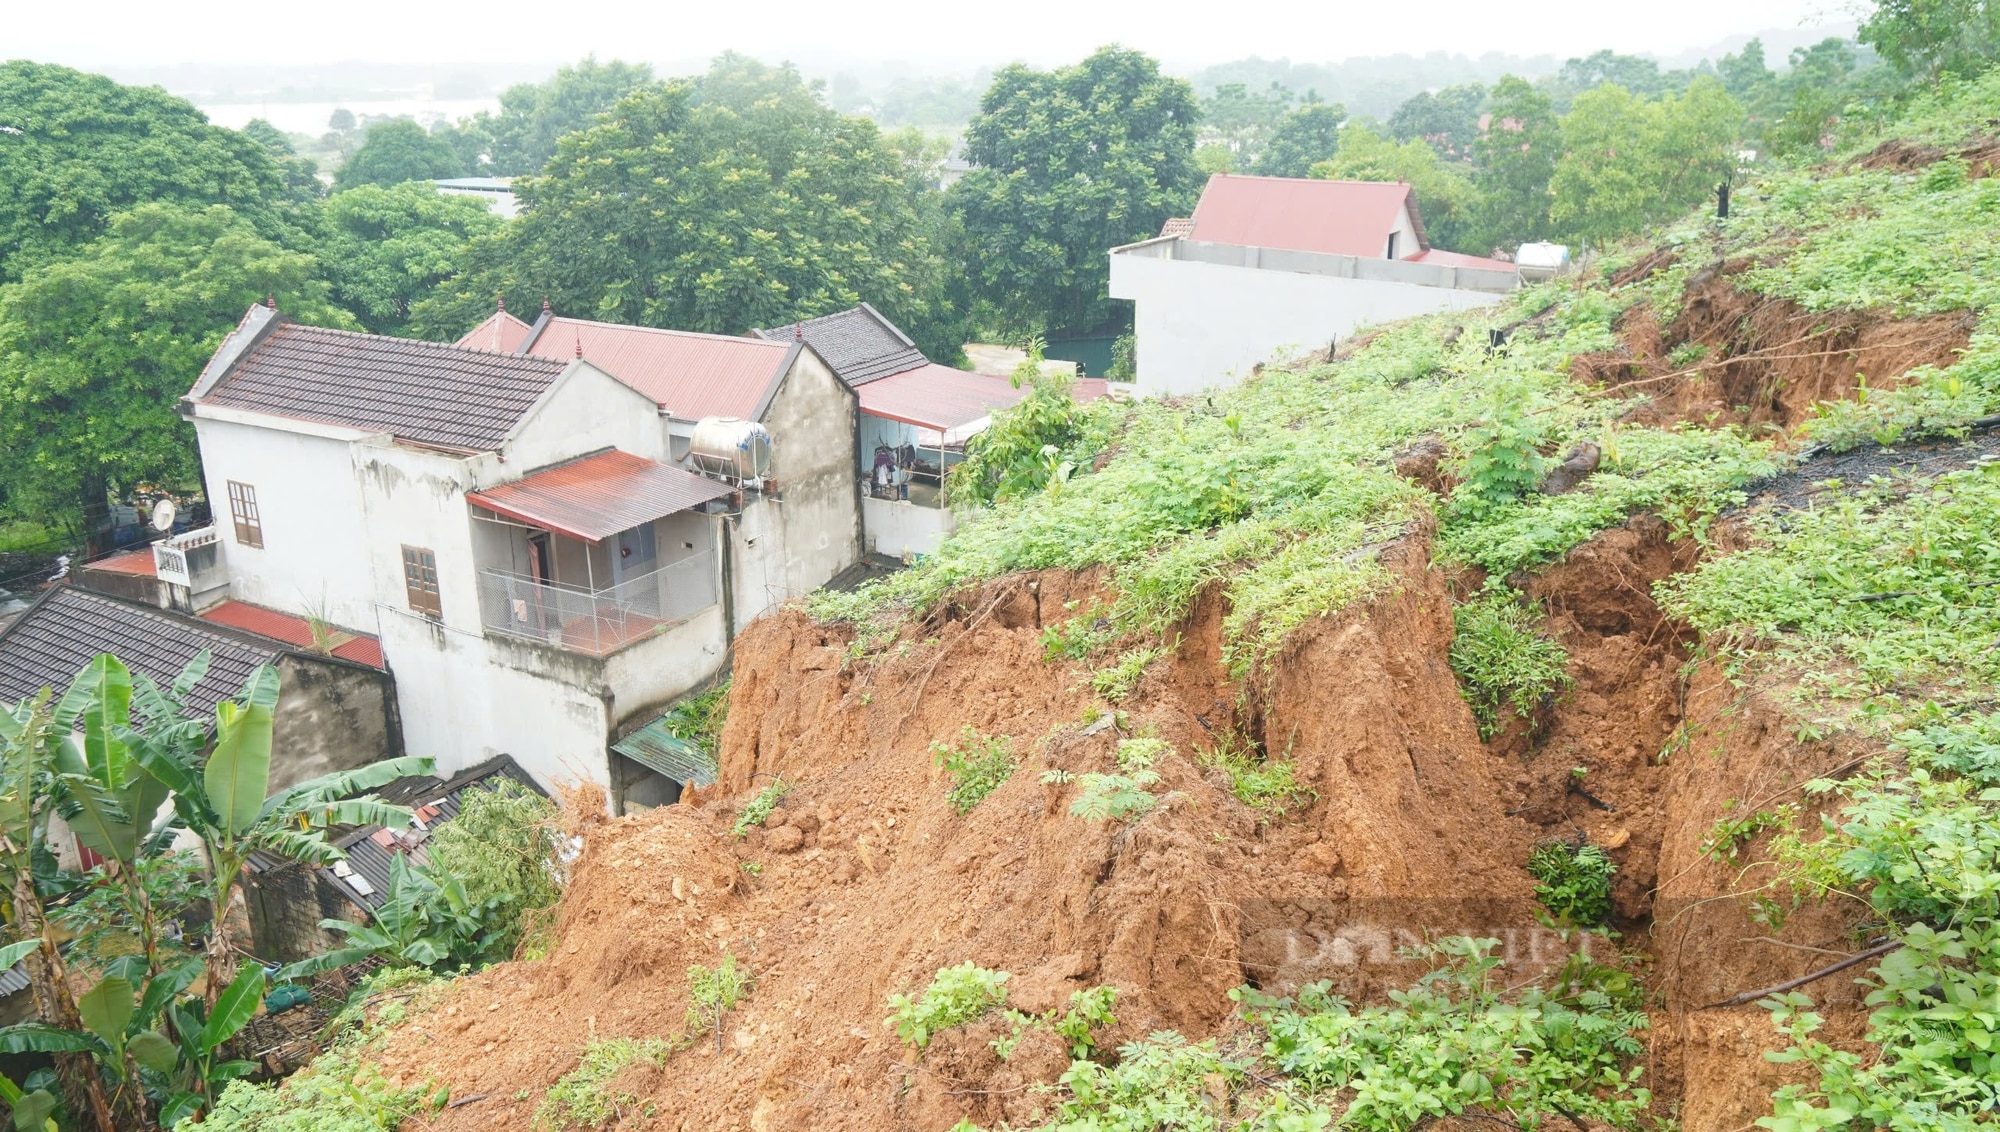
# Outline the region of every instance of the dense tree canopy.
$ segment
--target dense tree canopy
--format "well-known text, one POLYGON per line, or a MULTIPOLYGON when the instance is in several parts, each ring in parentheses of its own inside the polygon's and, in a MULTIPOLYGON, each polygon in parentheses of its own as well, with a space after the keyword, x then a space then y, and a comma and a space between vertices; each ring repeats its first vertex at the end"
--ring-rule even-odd
POLYGON ((2000 5, 1989 0, 1879 0, 1858 32, 1860 41, 1870 45, 1903 74, 1928 82, 1944 76, 1971 77, 2000 58, 2000 5))
POLYGON ((1519 77, 1505 76, 1490 93, 1488 127, 1473 148, 1479 169, 1475 179, 1481 195, 1477 243, 1480 252, 1545 239, 1549 233, 1549 184, 1562 151, 1561 133, 1550 97, 1519 77))
POLYGON ((1284 177, 1306 177, 1314 164, 1334 158, 1339 147, 1341 126, 1346 117, 1345 108, 1341 104, 1310 101, 1285 114, 1272 132, 1268 143, 1251 168, 1255 174, 1284 177))
POLYGON ((335 301, 356 315, 366 329, 380 333, 401 333, 407 325, 411 306, 464 266, 470 240, 499 231, 503 222, 480 200, 462 196, 445 196, 424 182, 408 182, 388 188, 367 184, 333 194, 323 205, 320 258, 335 301))
POLYGON ((1480 111, 1488 96, 1484 85, 1474 83, 1448 87, 1436 92, 1422 92, 1403 103, 1386 122, 1389 132, 1399 140, 1423 139, 1448 158, 1461 159, 1470 157, 1480 136, 1480 111))
POLYGON ((1580 94, 1561 124, 1565 151, 1550 181, 1552 225, 1566 238, 1597 244, 1633 233, 1645 226, 1677 216, 1709 197, 1717 184, 1730 178, 1735 167, 1734 144, 1744 126, 1744 111, 1718 80, 1704 76, 1690 85, 1686 93, 1647 101, 1612 83, 1580 94))
POLYGON ((616 60, 600 63, 593 56, 561 69, 544 83, 520 83, 501 93, 499 115, 480 114, 465 125, 466 133, 486 142, 491 167, 470 171, 510 176, 538 173, 555 153, 561 136, 585 129, 631 91, 652 81, 651 69, 643 64, 629 64, 616 60))
POLYGON ((1114 316, 1107 294, 1108 248, 1153 236, 1167 217, 1188 214, 1203 180, 1193 161, 1196 108, 1193 92, 1186 82, 1162 75, 1156 61, 1136 51, 1108 46, 1076 65, 1043 72, 1017 63, 998 73, 965 137, 965 155, 978 167, 951 187, 952 200, 964 223, 967 271, 974 291, 1004 327, 1019 330, 1089 329, 1114 316))
POLYGON ((229 203, 267 237, 277 238, 288 226, 281 207, 290 197, 282 172, 263 146, 241 132, 213 127, 193 105, 153 88, 121 86, 104 77, 55 66, 15 61, 0 64, 0 284, 18 279, 33 266, 65 257, 104 231, 115 213, 144 202, 229 203))
POLYGON ((472 265, 417 314, 418 329, 436 337, 455 337, 491 310, 496 293, 546 296, 564 313, 638 324, 725 333, 789 322, 870 301, 940 357, 954 357, 958 345, 945 300, 946 268, 933 239, 937 211, 915 166, 871 122, 828 110, 794 71, 727 56, 702 80, 648 85, 629 94, 597 126, 563 137, 548 174, 519 185, 524 214, 507 233, 475 244, 472 265))
POLYGON ((72 259, 31 268, 21 281, 0 286, 0 472, 14 506, 49 513, 102 502, 106 487, 153 481, 181 487, 199 486, 199 470, 192 432, 174 411, 223 337, 251 304, 273 294, 290 314, 322 325, 351 326, 351 319, 329 303, 313 257, 283 249, 228 207, 151 204, 118 215, 108 232, 72 259))
POLYGON ((335 190, 345 190, 360 185, 390 186, 409 182, 461 176, 466 172, 458 154, 446 139, 433 136, 416 122, 404 118, 372 125, 359 149, 336 173, 335 190))

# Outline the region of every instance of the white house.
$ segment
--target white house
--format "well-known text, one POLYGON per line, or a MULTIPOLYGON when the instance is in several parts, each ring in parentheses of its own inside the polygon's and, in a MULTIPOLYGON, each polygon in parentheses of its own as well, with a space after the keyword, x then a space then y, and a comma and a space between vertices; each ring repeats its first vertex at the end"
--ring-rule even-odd
POLYGON ((1281 350, 1323 347, 1361 326, 1442 310, 1459 310, 1493 303, 1520 284, 1514 264, 1430 248, 1414 192, 1408 184, 1220 175, 1211 178, 1191 218, 1169 220, 1160 237, 1110 251, 1110 295, 1135 302, 1137 386, 1145 395, 1177 395, 1229 383, 1281 350))
MULTIPOLYGON (((570 344, 558 358, 304 327, 260 306, 226 339, 180 408, 196 427, 232 600, 375 636, 396 687, 406 750, 437 757, 445 775, 505 753, 543 784, 585 776, 606 785, 616 806, 671 802, 691 775, 615 752, 614 746, 722 670, 736 625, 853 559, 854 505, 845 466, 851 415, 831 421, 849 519, 819 547, 794 554, 773 481, 697 475, 685 422, 570 344)), ((767 414, 790 420, 851 399, 823 365, 801 348, 759 376, 767 414)), ((767 471, 786 474, 785 454, 767 471)))

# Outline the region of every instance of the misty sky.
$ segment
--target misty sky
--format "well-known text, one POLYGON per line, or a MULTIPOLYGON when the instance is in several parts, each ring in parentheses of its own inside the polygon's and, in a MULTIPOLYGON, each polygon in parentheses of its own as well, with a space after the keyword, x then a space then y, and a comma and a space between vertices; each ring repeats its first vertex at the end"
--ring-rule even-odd
POLYGON ((247 0, 86 0, 78 4, 0 3, 0 58, 24 57, 82 67, 187 63, 320 64, 338 62, 560 62, 587 54, 657 62, 703 59, 725 49, 798 61, 892 59, 949 66, 1020 59, 1043 63, 1074 59, 1103 43, 1119 41, 1180 65, 1200 65, 1253 55, 1317 61, 1408 52, 1576 54, 1602 48, 1665 55, 1705 46, 1734 34, 1854 18, 1847 0, 1683 0, 1669 4, 1566 0, 1525 3, 1496 0, 1234 0, 1226 3, 1180 4, 1143 0, 1012 0, 978 3, 901 0, 764 0, 688 3, 683 0, 596 0, 586 3, 514 0, 339 0, 317 4, 247 0))

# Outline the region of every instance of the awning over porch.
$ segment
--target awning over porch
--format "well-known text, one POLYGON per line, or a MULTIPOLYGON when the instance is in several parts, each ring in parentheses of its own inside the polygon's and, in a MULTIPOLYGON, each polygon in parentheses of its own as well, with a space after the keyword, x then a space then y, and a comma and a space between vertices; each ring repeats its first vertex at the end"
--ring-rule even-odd
POLYGON ((959 370, 934 363, 870 381, 856 388, 861 412, 938 432, 946 432, 982 419, 999 410, 1013 406, 1028 396, 1028 388, 1016 388, 1006 379, 959 370))
POLYGON ((588 456, 532 474, 516 482, 466 495, 469 502, 482 509, 586 542, 596 542, 641 525, 731 494, 730 486, 651 460, 615 450, 588 456))

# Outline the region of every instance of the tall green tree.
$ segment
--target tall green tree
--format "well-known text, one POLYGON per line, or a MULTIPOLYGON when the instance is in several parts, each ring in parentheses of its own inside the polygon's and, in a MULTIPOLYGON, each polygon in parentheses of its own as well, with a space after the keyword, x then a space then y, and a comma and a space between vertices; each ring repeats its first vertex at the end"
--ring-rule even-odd
POLYGON ((250 120, 241 132, 262 147, 278 165, 283 175, 287 195, 293 199, 303 201, 314 200, 323 195, 324 189, 318 178, 316 161, 298 155, 290 139, 264 118, 250 120))
POLYGON ((69 256, 106 230, 115 214, 143 203, 226 204, 235 208, 264 238, 290 241, 294 231, 280 203, 289 199, 284 175, 264 147, 242 133, 212 126, 195 106, 155 88, 129 87, 66 68, 17 60, 0 64, 0 284, 18 280, 32 267, 69 256))
POLYGON ((1480 249, 1511 248, 1549 236, 1550 182, 1564 142, 1550 97, 1522 78, 1510 75, 1503 77, 1491 92, 1488 125, 1473 149, 1478 169, 1474 179, 1479 192, 1477 230, 1480 249))
POLYGON ((1903 75, 1927 82, 1947 76, 1971 77, 2000 57, 2000 5, 1988 0, 1878 0, 1870 16, 1862 24, 1857 35, 1860 41, 1873 47, 1903 75))
POLYGON ((1339 148, 1341 127, 1346 117, 1345 107, 1340 104, 1310 101, 1286 113, 1273 131, 1268 143, 1251 168, 1256 175, 1287 177, 1306 177, 1315 163, 1334 158, 1339 148))
POLYGON ((560 137, 586 129, 627 94, 652 80, 651 68, 643 64, 629 64, 616 60, 600 63, 592 55, 571 66, 564 66, 545 83, 522 83, 508 88, 501 95, 498 115, 480 114, 467 124, 490 138, 490 172, 501 177, 539 173, 556 151, 560 137))
POLYGON ((466 265, 469 241, 500 230, 503 223, 482 201, 464 196, 445 196, 424 182, 408 182, 390 188, 367 184, 333 194, 323 207, 320 258, 335 301, 353 313, 365 329, 379 333, 402 333, 407 326, 411 307, 466 265))
POLYGON ((1639 232, 1644 226, 1677 216, 1709 197, 1718 183, 1729 178, 1735 166, 1734 150, 1744 124, 1744 110, 1714 77, 1701 77, 1682 95, 1646 101, 1611 83, 1580 94, 1562 124, 1565 153, 1551 178, 1551 222, 1557 232, 1571 239, 1600 244, 1639 232))
POLYGON ((1407 182, 1414 188, 1427 237, 1434 246, 1466 251, 1465 240, 1471 231, 1477 193, 1469 178, 1421 140, 1396 142, 1357 122, 1342 130, 1340 149, 1333 159, 1312 166, 1312 177, 1342 180, 1407 182))
POLYGON ((949 358, 957 348, 943 256, 933 239, 939 219, 922 154, 911 154, 867 120, 832 112, 789 68, 766 68, 731 56, 698 83, 679 81, 642 87, 626 97, 599 124, 564 137, 547 174, 518 186, 524 213, 505 233, 472 242, 468 267, 415 311, 413 326, 427 336, 456 337, 491 312, 495 293, 550 299, 560 312, 634 324, 732 334, 871 302, 928 350, 949 358))
POLYGON ((1004 330, 1090 330, 1112 321, 1115 311, 1107 293, 1109 248, 1153 236, 1169 216, 1187 215, 1204 181, 1193 160, 1197 103, 1187 82, 1162 75, 1156 61, 1134 50, 1106 46, 1078 64, 1043 72, 1017 63, 998 72, 965 136, 965 153, 976 168, 951 187, 951 199, 964 225, 966 270, 974 294, 988 305, 1004 330))
POLYGON ((38 517, 103 507, 106 488, 151 480, 185 488, 199 485, 199 467, 192 431, 174 410, 225 335, 251 304, 276 294, 284 310, 305 321, 334 326, 353 326, 350 317, 330 304, 313 257, 284 249, 259 234, 247 220, 223 205, 197 209, 156 203, 115 217, 108 232, 71 259, 33 268, 22 281, 0 287, 0 479, 9 485, 10 506, 38 517))
POLYGON ((1477 82, 1443 88, 1435 92, 1421 92, 1407 100, 1391 115, 1386 124, 1391 135, 1402 141, 1420 139, 1426 141, 1449 159, 1469 159, 1480 135, 1478 114, 1487 97, 1487 89, 1477 82))
POLYGON ((385 186, 459 176, 465 172, 461 159, 448 140, 435 137, 414 121, 399 119, 371 126, 360 148, 335 173, 335 190, 343 190, 366 184, 385 186))

